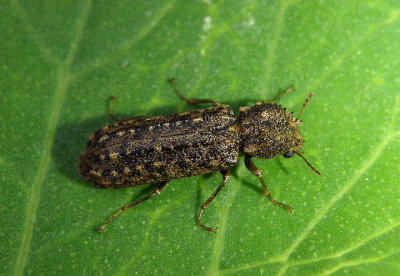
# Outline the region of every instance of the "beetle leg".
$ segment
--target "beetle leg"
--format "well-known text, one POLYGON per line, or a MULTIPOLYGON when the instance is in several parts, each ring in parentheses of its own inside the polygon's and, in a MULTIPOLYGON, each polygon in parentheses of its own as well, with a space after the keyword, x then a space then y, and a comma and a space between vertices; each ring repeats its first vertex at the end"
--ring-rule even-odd
POLYGON ((202 204, 201 208, 196 220, 199 226, 208 230, 215 233, 216 232, 216 228, 210 227, 208 227, 203 224, 202 224, 200 220, 203 212, 212 201, 214 199, 224 186, 230 177, 230 169, 226 169, 228 170, 222 170, 220 171, 223 177, 223 181, 222 182, 214 192, 207 200, 207 201, 202 204))
POLYGON ((254 165, 254 164, 251 160, 252 157, 251 156, 246 154, 245 157, 245 164, 248 170, 258 177, 262 186, 264 190, 264 195, 268 196, 273 203, 277 205, 282 206, 286 208, 291 212, 292 212, 292 208, 288 205, 282 203, 275 200, 268 190, 262 175, 262 171, 254 165))
POLYGON ((278 93, 278 95, 277 95, 271 100, 263 100, 257 101, 256 105, 257 104, 268 103, 274 103, 278 102, 281 97, 286 94, 290 92, 295 90, 295 87, 293 86, 291 86, 286 89, 278 93))
POLYGON ((136 119, 140 119, 146 117, 146 116, 127 117, 120 117, 113 114, 113 108, 114 102, 116 99, 116 97, 114 96, 112 96, 110 102, 109 107, 107 111, 110 118, 116 121, 121 122, 136 119))
POLYGON ((123 211, 127 210, 127 209, 145 201, 162 192, 165 188, 168 185, 169 181, 165 181, 165 182, 160 183, 155 190, 155 191, 148 195, 138 200, 127 204, 123 206, 116 212, 108 218, 104 224, 97 229, 97 231, 101 231, 117 216, 123 211))
POLYGON ((295 87, 293 86, 291 86, 286 89, 282 91, 277 95, 273 98, 273 102, 278 102, 281 97, 286 94, 295 90, 295 87))
POLYGON ((215 106, 220 105, 219 103, 214 100, 210 99, 189 99, 184 96, 180 91, 178 88, 176 83, 174 79, 169 79, 169 81, 173 87, 174 87, 175 91, 179 97, 180 98, 185 101, 189 104, 191 105, 195 105, 203 103, 211 103, 215 106))

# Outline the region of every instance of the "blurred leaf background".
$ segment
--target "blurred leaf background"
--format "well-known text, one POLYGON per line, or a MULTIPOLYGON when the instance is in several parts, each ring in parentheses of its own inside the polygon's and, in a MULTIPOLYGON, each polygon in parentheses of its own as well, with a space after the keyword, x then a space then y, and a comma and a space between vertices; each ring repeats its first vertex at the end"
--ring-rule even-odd
POLYGON ((0 2, 0 178, 1 184, 0 273, 6 275, 38 274, 237 275, 342 275, 387 275, 400 274, 400 192, 399 188, 400 86, 400 5, 398 1, 256 1, 182 1, 33 1, 14 0, 0 2), (86 183, 77 173, 77 159, 89 136, 95 129, 111 122, 106 113, 109 98, 116 95, 115 112, 126 116, 162 114, 192 109, 175 96, 166 79, 174 77, 187 97, 211 98, 234 107, 249 105, 260 99, 271 99, 282 89, 295 84, 296 92, 284 96, 280 103, 296 114, 309 93, 315 90, 315 95, 303 113, 301 130, 305 140, 304 155, 323 175, 315 175, 299 157, 255 161, 263 171, 268 185, 275 198, 294 207, 293 214, 273 205, 263 194, 257 179, 244 167, 243 158, 233 171, 229 183, 204 213, 203 220, 207 225, 219 227, 215 235, 197 227, 195 220, 199 208, 221 181, 220 173, 176 180, 159 196, 122 214, 99 235, 94 229, 119 207, 151 191, 153 185, 119 190, 103 190, 86 183))

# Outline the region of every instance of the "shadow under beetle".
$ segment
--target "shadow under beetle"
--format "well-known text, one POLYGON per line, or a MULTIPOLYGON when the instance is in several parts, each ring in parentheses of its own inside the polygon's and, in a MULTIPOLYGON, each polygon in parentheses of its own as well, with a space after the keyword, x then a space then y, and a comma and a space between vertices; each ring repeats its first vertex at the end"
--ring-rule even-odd
POLYGON ((212 107, 168 115, 135 117, 127 119, 116 117, 109 108, 109 114, 117 123, 100 128, 91 135, 84 150, 79 158, 79 173, 88 181, 97 186, 108 188, 116 188, 141 185, 149 183, 159 183, 154 192, 136 201, 126 204, 115 213, 97 230, 101 231, 112 220, 123 211, 147 200, 163 191, 172 179, 203 174, 211 172, 220 171, 224 180, 202 206, 196 220, 199 226, 215 233, 216 228, 206 226, 201 223, 201 217, 204 210, 212 201, 222 189, 230 177, 230 168, 238 162, 240 152, 245 153, 245 164, 248 170, 259 178, 265 194, 274 204, 282 206, 292 211, 290 206, 276 201, 269 192, 263 178, 261 170, 252 162, 251 157, 269 159, 282 155, 287 158, 291 157, 295 154, 299 155, 315 173, 320 174, 299 152, 304 142, 298 127, 301 123, 299 118, 303 110, 313 93, 306 99, 297 118, 281 106, 274 103, 284 94, 293 90, 293 86, 282 92, 271 102, 261 101, 252 106, 239 107, 240 114, 237 119, 229 105, 222 105, 212 99, 188 99, 181 94, 173 78, 170 82, 181 99, 192 105, 203 103, 212 103, 212 107))

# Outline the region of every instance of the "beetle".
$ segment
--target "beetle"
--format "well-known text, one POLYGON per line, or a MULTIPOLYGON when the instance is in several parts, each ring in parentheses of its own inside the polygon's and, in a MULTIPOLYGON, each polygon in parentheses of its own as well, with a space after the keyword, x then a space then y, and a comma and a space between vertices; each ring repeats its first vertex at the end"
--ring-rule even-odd
POLYGON ((212 195, 202 204, 196 220, 199 226, 214 233, 217 228, 205 226, 201 221, 202 213, 226 184, 230 176, 230 168, 238 163, 240 152, 245 154, 245 165, 250 172, 258 177, 264 192, 274 204, 285 207, 291 212, 292 208, 288 205, 275 200, 267 188, 261 171, 252 161, 252 157, 269 159, 282 155, 288 159, 295 154, 301 157, 314 172, 320 174, 299 152, 304 142, 299 129, 301 114, 313 93, 309 95, 303 105, 297 118, 281 106, 275 103, 282 95, 295 89, 291 87, 281 92, 272 102, 259 101, 255 105, 240 107, 238 118, 234 114, 232 108, 210 99, 187 99, 179 90, 174 79, 169 80, 179 98, 192 105, 211 103, 211 107, 186 112, 155 116, 143 116, 124 119, 114 115, 110 107, 109 114, 117 123, 100 128, 91 135, 84 150, 80 156, 78 170, 82 177, 96 186, 108 188, 117 188, 141 185, 151 183, 157 183, 156 189, 150 194, 140 199, 125 205, 112 215, 96 230, 101 231, 121 212, 145 201, 162 192, 172 179, 187 177, 218 171, 222 174, 222 181, 212 195))

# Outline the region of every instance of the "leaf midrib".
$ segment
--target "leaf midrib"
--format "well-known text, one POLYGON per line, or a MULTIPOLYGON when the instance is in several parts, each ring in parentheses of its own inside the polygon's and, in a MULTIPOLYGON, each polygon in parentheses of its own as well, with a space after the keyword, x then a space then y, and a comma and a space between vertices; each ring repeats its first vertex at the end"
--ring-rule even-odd
MULTIPOLYGON (((84 29, 91 8, 92 0, 86 0, 83 6, 82 13, 76 23, 76 28, 75 35, 71 42, 68 54, 66 59, 63 63, 57 64, 57 83, 55 92, 53 98, 43 145, 43 150, 42 155, 37 172, 32 187, 29 200, 26 207, 26 214, 20 246, 16 260, 13 275, 23 275, 23 274, 29 254, 35 221, 40 200, 40 195, 44 180, 48 170, 51 159, 51 150, 53 146, 56 131, 60 114, 71 80, 71 67, 82 39, 84 29)), ((44 53, 48 56, 54 56, 46 46, 44 53)), ((15 1, 16 5, 19 6, 19 2, 15 1)), ((40 43, 39 47, 44 47, 40 43)))

